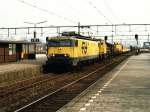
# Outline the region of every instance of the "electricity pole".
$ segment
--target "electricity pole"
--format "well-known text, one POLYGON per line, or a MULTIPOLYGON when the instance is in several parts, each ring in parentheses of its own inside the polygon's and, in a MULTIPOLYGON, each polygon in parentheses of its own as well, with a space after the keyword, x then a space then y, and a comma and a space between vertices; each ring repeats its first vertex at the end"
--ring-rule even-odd
MULTIPOLYGON (((33 32, 34 41, 35 43, 36 37, 36 33, 37 35, 36 28, 37 24, 41 24, 46 22, 48 21, 44 21, 35 23, 27 22, 23 22, 25 23, 34 25, 34 34, 33 32)), ((36 42, 34 45, 34 52, 36 55, 36 42)))
POLYGON ((80 36, 80 22, 78 22, 78 33, 80 36))
POLYGON ((41 24, 46 22, 48 21, 44 21, 42 22, 33 23, 29 22, 23 22, 25 23, 34 25, 34 40, 36 37, 36 28, 37 24, 41 24))

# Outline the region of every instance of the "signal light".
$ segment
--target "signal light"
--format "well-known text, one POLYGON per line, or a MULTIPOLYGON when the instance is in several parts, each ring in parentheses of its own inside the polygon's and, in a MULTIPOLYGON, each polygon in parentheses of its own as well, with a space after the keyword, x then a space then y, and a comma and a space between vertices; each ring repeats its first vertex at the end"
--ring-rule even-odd
POLYGON ((106 40, 107 42, 108 36, 103 37, 105 38, 105 42, 106 40))
POLYGON ((138 34, 135 34, 135 39, 138 40, 138 34))

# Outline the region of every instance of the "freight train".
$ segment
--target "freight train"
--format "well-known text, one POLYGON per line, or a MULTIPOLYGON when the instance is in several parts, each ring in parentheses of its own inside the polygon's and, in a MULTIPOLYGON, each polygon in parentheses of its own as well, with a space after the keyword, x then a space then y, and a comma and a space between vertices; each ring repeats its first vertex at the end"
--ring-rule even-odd
POLYGON ((87 61, 96 60, 100 60, 108 57, 109 56, 117 54, 116 55, 123 53, 124 49, 122 44, 118 43, 112 44, 106 42, 106 41, 99 39, 92 39, 91 37, 87 37, 77 34, 74 32, 63 32, 61 36, 53 37, 48 37, 46 38, 47 48, 47 57, 48 59, 47 64, 49 64, 54 65, 52 64, 58 65, 62 64, 60 65, 68 64, 73 66, 77 66, 79 63, 87 61))

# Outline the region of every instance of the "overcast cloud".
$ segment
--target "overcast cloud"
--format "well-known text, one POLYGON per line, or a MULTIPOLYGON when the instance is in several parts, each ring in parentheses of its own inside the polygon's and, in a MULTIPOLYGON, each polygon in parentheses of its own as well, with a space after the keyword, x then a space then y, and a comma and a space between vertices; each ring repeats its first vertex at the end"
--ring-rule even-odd
MULTIPOLYGON (((35 5, 39 7, 55 13, 62 16, 72 20, 76 22, 80 21, 82 25, 83 24, 102 24, 109 23, 106 19, 97 12, 89 3, 89 1, 91 1, 93 5, 97 8, 108 18, 113 22, 111 23, 149 23, 150 17, 149 10, 150 12, 150 6, 149 8, 150 1, 148 0, 24 0, 27 2, 35 5)), ((1 17, 0 26, 25 26, 24 21, 35 22, 46 20, 49 22, 45 24, 52 25, 71 25, 78 24, 63 19, 45 12, 32 7, 22 3, 17 0, 0 0, 0 11, 1 17)))
MULTIPOLYGON (((82 25, 91 24, 104 24, 131 23, 146 24, 150 23, 150 16, 149 12, 150 10, 149 3, 150 5, 150 0, 23 0, 26 2, 39 8, 41 9, 38 9, 21 2, 22 0, 0 0, 0 12, 1 16, 0 21, 0 27, 10 27, 29 26, 33 26, 31 25, 23 23, 26 22, 34 22, 34 23, 42 21, 49 21, 45 23, 37 26, 59 25, 76 25, 79 21, 82 25)), ((10 33, 12 33, 9 38, 7 38, 7 31, 2 30, 0 31, 1 39, 30 39, 33 38, 33 30, 31 31, 30 29, 30 34, 27 34, 27 31, 17 31, 17 35, 14 35, 14 31, 11 30, 10 33)), ((129 32, 129 27, 123 27, 117 29, 117 34, 129 34, 127 35, 141 34, 148 35, 150 30, 150 27, 147 27, 148 32, 144 30, 145 26, 137 28, 137 26, 133 27, 132 26, 132 31, 136 30, 138 32, 129 32)), ((37 37, 42 39, 44 42, 46 36, 56 35, 57 30, 52 30, 48 29, 45 31, 44 29, 44 34, 45 35, 41 36, 40 31, 40 29, 36 31, 38 32, 37 37)), ((136 44, 134 37, 134 36, 130 37, 132 36, 125 37, 115 36, 114 40, 115 39, 118 40, 123 43, 129 43, 129 45, 134 42, 136 44)), ((110 28, 104 28, 104 27, 100 29, 99 34, 102 35, 112 35, 112 29, 110 28)), ((148 36, 142 36, 138 38, 140 39, 144 39, 146 40, 141 40, 141 43, 148 40, 148 36)), ((67 32, 68 29, 63 30, 67 32)), ((109 39, 111 40, 111 36, 109 39)))

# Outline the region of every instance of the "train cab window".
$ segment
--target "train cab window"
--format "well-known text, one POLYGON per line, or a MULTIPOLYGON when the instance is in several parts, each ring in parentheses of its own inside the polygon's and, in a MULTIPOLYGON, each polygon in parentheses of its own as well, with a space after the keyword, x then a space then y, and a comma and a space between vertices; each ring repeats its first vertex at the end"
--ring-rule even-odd
POLYGON ((75 41, 73 40, 67 39, 63 39, 65 40, 49 40, 48 42, 48 46, 51 47, 71 47, 75 46, 75 41))

